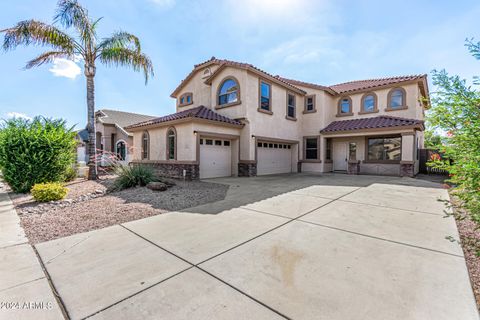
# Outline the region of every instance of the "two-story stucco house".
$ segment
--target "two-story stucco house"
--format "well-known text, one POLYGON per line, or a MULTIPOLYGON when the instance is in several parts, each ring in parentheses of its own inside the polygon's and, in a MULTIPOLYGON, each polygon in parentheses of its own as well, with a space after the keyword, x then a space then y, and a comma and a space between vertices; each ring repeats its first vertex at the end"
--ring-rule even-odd
POLYGON ((323 86, 274 76, 249 64, 213 58, 196 66, 170 95, 177 100, 177 113, 127 126, 127 130, 133 133, 134 153, 134 162, 153 165, 159 174, 176 177, 186 176, 191 179, 228 176, 251 176, 293 172, 322 172, 341 171, 353 174, 381 174, 414 176, 418 171, 418 149, 423 147, 423 118, 429 96, 426 75, 405 76, 348 82, 331 86, 323 86))

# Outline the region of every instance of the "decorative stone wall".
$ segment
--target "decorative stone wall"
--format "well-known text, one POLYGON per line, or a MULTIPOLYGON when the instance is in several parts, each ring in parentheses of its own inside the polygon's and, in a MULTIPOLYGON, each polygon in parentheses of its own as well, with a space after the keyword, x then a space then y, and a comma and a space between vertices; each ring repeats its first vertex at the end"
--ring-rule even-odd
POLYGON ((360 172, 360 161, 348 161, 347 174, 356 175, 358 175, 360 172))
POLYGON ((164 177, 180 179, 184 178, 183 174, 183 170, 186 170, 185 180, 199 180, 199 165, 191 163, 173 163, 157 162, 151 161, 153 162, 132 162, 131 165, 142 165, 151 167, 154 171, 156 176, 160 177, 164 177))
POLYGON ((415 175, 415 171, 414 173, 415 167, 414 163, 401 163, 400 166, 400 176, 404 177, 414 177, 415 175))
POLYGON ((252 177, 257 176, 257 164, 254 162, 239 162, 238 165, 238 176, 241 177, 252 177))

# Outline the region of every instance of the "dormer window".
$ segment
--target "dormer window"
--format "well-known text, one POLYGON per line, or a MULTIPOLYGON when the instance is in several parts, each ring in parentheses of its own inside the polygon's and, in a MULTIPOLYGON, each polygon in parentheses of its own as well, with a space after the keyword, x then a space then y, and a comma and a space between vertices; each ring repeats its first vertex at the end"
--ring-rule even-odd
POLYGON ((193 104, 193 94, 190 92, 188 92, 181 95, 178 101, 178 106, 184 106, 188 105, 193 104))

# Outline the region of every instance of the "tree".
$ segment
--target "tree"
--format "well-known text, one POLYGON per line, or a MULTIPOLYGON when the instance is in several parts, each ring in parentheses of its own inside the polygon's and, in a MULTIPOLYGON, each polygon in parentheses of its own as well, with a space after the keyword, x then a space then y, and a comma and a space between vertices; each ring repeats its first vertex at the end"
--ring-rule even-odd
MULTIPOLYGON (((434 94, 432 100, 432 107, 428 114, 427 121, 433 129, 446 132, 445 143, 443 147, 446 158, 453 161, 444 161, 437 159, 433 164, 449 171, 451 181, 457 186, 456 193, 469 210, 473 221, 480 223, 480 91, 476 88, 468 85, 466 81, 457 76, 450 76, 445 70, 437 71, 433 70, 433 81, 438 89, 434 94)), ((469 39, 466 45, 474 57, 480 60, 480 43, 474 43, 469 39)))
POLYGON ((16 26, 2 30, 0 32, 5 34, 3 45, 5 51, 14 49, 20 45, 48 46, 52 48, 27 63, 26 68, 30 69, 50 62, 57 58, 73 59, 80 56, 84 63, 84 73, 86 77, 87 91, 87 106, 88 112, 87 127, 89 138, 88 144, 89 164, 89 170, 88 179, 95 180, 97 176, 96 159, 95 123, 94 78, 96 74, 96 62, 100 61, 108 66, 129 66, 135 71, 142 71, 145 77, 145 85, 148 81, 149 76, 153 76, 153 66, 149 57, 142 53, 139 39, 134 35, 121 31, 115 33, 109 37, 99 41, 96 30, 101 19, 92 20, 86 8, 82 7, 77 0, 60 0, 57 5, 57 9, 53 24, 48 24, 35 20, 20 21, 16 26), (75 37, 56 27, 58 23, 65 29, 73 28, 76 33, 75 37))
POLYGON ((434 149, 438 148, 442 146, 442 140, 441 136, 437 134, 433 131, 429 130, 425 130, 424 135, 425 143, 425 147, 427 148, 434 149))

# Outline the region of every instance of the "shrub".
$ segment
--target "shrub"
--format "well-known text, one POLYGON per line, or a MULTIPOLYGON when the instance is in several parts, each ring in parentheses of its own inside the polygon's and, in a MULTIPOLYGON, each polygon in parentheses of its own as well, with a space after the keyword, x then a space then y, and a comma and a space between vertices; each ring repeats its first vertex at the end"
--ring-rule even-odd
POLYGON ((77 170, 75 167, 71 166, 68 166, 66 170, 63 175, 63 181, 68 182, 73 181, 77 176, 77 170))
POLYGON ((32 120, 17 118, 6 120, 0 127, 0 166, 5 180, 15 192, 28 192, 34 184, 48 182, 59 182, 64 180, 64 175, 68 167, 70 167, 75 160, 75 151, 76 143, 74 138, 75 134, 72 130, 67 128, 64 120, 54 120, 41 117, 37 117, 32 120))
POLYGON ((44 202, 60 200, 64 198, 67 195, 68 189, 61 184, 62 183, 55 182, 51 183, 38 183, 33 186, 31 190, 31 193, 35 200, 39 202, 44 202))
POLYGON ((149 182, 156 181, 153 169, 147 166, 138 165, 132 166, 121 166, 121 165, 116 168, 116 172, 118 175, 111 189, 116 191, 137 186, 146 186, 149 182))

